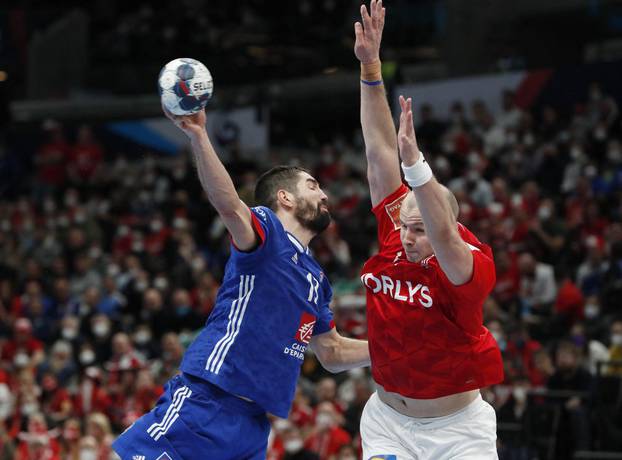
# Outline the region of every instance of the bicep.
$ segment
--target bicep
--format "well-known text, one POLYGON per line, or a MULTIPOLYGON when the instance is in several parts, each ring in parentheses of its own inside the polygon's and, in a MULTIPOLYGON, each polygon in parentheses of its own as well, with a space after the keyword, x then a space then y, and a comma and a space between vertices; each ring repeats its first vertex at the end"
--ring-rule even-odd
POLYGON ((465 242, 461 238, 457 232, 450 237, 446 243, 442 244, 440 248, 435 248, 435 254, 441 268, 450 282, 455 285, 461 285, 466 283, 472 278, 474 267, 473 255, 472 251, 465 242))

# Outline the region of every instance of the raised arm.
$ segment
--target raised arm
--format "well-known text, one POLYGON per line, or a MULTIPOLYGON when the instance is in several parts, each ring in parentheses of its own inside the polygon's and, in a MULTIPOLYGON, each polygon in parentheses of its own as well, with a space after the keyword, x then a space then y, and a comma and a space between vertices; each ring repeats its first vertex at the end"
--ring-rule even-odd
POLYGON ((188 136, 190 140, 193 154, 200 181, 211 203, 219 214, 232 237, 234 243, 239 250, 248 251, 257 246, 259 240, 253 228, 250 209, 239 198, 229 174, 218 157, 209 139, 206 128, 206 114, 203 110, 195 114, 186 116, 175 116, 163 108, 166 116, 188 136))
POLYGON ((412 107, 412 100, 400 96, 401 113, 398 135, 398 145, 406 180, 412 188, 424 223, 426 234, 441 268, 449 280, 455 285, 460 285, 469 281, 473 273, 473 254, 458 232, 455 218, 445 190, 432 175, 430 168, 418 147, 413 124, 412 107))
POLYGON ((362 22, 356 22, 354 26, 356 39, 354 48, 355 54, 361 63, 361 123, 366 149, 366 155, 368 164, 367 175, 370 188, 371 199, 373 207, 399 187, 401 183, 395 128, 382 79, 379 53, 385 17, 385 10, 381 0, 371 0, 369 13, 365 5, 361 5, 361 14, 362 22))

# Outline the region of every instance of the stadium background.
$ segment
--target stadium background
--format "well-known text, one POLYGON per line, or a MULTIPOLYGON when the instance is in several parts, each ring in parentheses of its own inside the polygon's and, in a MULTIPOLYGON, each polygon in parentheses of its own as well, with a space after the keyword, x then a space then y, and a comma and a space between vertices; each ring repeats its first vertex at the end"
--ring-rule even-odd
MULTIPOLYGON (((170 4, 97 0, 89 3, 67 2, 63 8, 36 1, 17 1, 0 7, 0 459, 109 459, 111 439, 156 402, 163 383, 174 374, 185 347, 210 313, 227 256, 228 237, 202 192, 185 147, 172 126, 162 119, 155 91, 158 69, 172 57, 191 56, 204 62, 215 77, 215 96, 209 107, 210 131, 243 199, 250 204, 256 174, 276 163, 299 163, 311 168, 330 196, 335 223, 312 246, 335 286, 334 315, 343 335, 366 337, 364 298, 358 276, 361 264, 374 249, 375 223, 370 212, 359 118, 357 62, 351 48, 359 1, 329 0, 286 2, 184 0, 170 4)), ((622 459, 622 312, 622 125, 618 107, 622 98, 622 4, 604 0, 559 0, 508 2, 488 0, 389 0, 382 56, 391 101, 401 90, 414 97, 418 136, 440 179, 455 191, 461 204, 461 220, 494 249, 499 282, 485 305, 485 321, 502 347, 507 380, 482 392, 497 410, 501 459, 622 459)), ((296 400, 289 421, 274 420, 269 459, 358 459, 358 424, 362 407, 373 389, 367 371, 327 375, 310 353, 304 364, 296 400), (305 451, 285 452, 292 439, 304 439, 305 451)), ((270 334, 258 323, 257 334, 270 334)))

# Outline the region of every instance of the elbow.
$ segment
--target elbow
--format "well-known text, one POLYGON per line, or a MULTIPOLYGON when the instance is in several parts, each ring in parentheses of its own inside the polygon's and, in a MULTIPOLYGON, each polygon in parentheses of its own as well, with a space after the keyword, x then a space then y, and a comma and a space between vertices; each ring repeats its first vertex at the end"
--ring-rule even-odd
POLYGON ((337 357, 338 348, 336 343, 319 350, 316 354, 318 360, 324 369, 333 374, 341 372, 343 370, 339 364, 339 361, 337 357))

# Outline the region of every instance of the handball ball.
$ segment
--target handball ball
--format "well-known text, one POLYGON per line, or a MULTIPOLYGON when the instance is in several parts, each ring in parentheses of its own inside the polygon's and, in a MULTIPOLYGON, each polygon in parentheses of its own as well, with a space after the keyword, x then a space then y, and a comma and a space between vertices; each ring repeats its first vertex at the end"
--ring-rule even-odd
POLYGON ((158 87, 162 103, 166 109, 175 115, 188 115, 196 113, 204 109, 213 92, 213 83, 211 74, 204 64, 192 58, 177 58, 166 64, 160 72, 158 79, 158 87))

